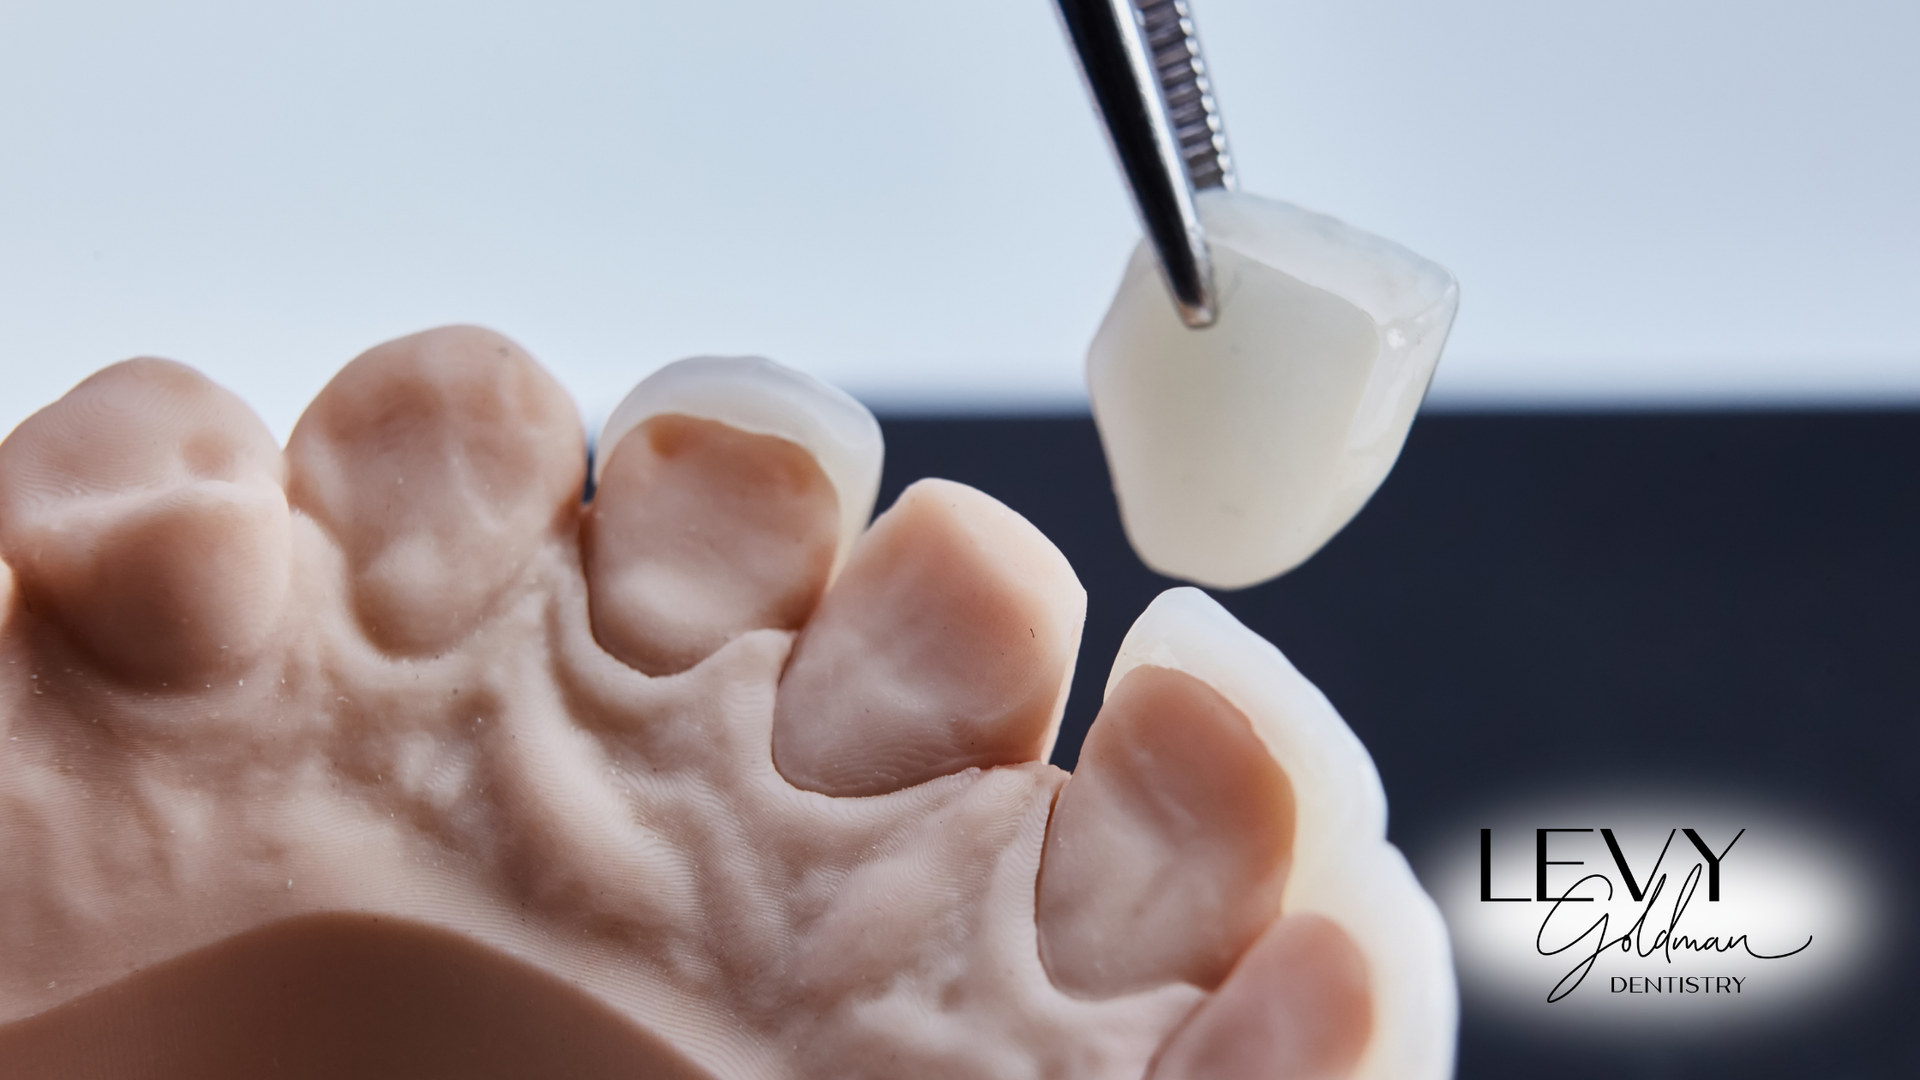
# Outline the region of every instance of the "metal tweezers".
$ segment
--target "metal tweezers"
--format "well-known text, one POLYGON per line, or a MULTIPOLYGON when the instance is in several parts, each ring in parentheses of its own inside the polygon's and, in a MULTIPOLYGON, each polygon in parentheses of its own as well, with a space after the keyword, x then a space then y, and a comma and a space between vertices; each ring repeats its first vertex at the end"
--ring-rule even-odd
POLYGON ((1163 276, 1185 324, 1197 328, 1212 324, 1216 309, 1210 253, 1195 204, 1195 192, 1209 188, 1237 188, 1224 130, 1187 0, 1057 0, 1062 19, 1148 238, 1156 252, 1163 276))

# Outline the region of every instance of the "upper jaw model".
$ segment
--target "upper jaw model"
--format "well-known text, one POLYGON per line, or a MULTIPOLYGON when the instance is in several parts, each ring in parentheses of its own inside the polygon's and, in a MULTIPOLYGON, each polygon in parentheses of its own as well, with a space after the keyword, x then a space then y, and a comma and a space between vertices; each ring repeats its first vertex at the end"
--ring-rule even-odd
POLYGON ((1384 802, 1369 758, 1323 697, 1274 650, 1193 589, 1163 594, 1124 643, 1076 773, 1046 765, 1078 645, 1085 595, 1061 554, 1024 519, 975 489, 924 480, 868 526, 880 463, 879 428, 851 398, 761 360, 685 360, 642 384, 608 424, 592 502, 582 503, 586 449, 572 402, 516 345, 485 331, 454 327, 379 346, 347 366, 303 417, 283 452, 242 402, 184 366, 143 359, 107 368, 19 427, 0 454, 0 1077, 321 1077, 1092 1078, 1445 1077, 1451 1070, 1455 998, 1443 926, 1384 832, 1384 802))

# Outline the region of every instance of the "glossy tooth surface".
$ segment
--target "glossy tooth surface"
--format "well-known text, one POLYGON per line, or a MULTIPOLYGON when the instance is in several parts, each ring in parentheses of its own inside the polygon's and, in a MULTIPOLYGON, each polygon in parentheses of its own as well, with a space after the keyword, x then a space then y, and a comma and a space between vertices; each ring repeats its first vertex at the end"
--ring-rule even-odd
POLYGON ((1329 702, 1276 648, 1247 629, 1215 601, 1195 588, 1176 588, 1163 593, 1141 615, 1123 641, 1106 685, 1110 701, 1131 673, 1145 666, 1184 672, 1211 687, 1250 720, 1255 734, 1287 775, 1294 800, 1294 839, 1280 908, 1283 916, 1265 936, 1284 939, 1254 945, 1208 1006, 1173 1040, 1151 1080, 1247 1075, 1212 1060, 1220 1054, 1231 1062, 1247 1048, 1211 1028, 1242 1028, 1232 1015, 1259 1016, 1282 997, 1289 970, 1344 966, 1343 952, 1355 952, 1371 999, 1363 1044, 1351 1062, 1345 1035, 1324 1046, 1293 1046, 1284 1034, 1271 1046, 1266 1035, 1252 1040, 1255 1055, 1306 1054, 1294 1067, 1265 1075, 1346 1075, 1358 1080, 1439 1080, 1451 1074, 1458 1007, 1446 926, 1399 851, 1385 839, 1386 801, 1371 757, 1329 702), (1350 945, 1328 949, 1319 921, 1338 929, 1350 945), (1315 1069, 1340 1063, 1330 1074, 1315 1069))
POLYGON ((1116 297, 1089 350, 1088 375, 1091 398, 1129 538, 1144 562, 1158 571, 1214 587, 1237 588, 1267 580, 1302 563, 1355 515, 1393 466, 1432 375, 1458 304, 1458 288, 1449 272, 1407 250, 1323 215, 1248 194, 1215 191, 1202 194, 1199 204, 1213 253, 1219 313, 1213 327, 1191 331, 1178 319, 1145 245, 1135 250, 1116 297))

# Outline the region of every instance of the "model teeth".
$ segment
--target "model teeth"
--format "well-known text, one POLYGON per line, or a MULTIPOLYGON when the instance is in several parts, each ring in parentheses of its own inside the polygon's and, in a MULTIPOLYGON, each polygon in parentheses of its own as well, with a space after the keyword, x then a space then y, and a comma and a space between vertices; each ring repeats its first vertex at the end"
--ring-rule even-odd
POLYGON ((655 415, 678 414, 719 422, 744 432, 778 437, 803 447, 817 459, 837 492, 840 516, 835 568, 842 564, 871 516, 880 481, 882 453, 880 427, 866 408, 842 391, 794 370, 756 356, 720 357, 694 357, 667 365, 640 383, 608 417, 599 440, 594 479, 600 481, 612 451, 629 431, 655 415))
POLYGON ((1349 1075, 1357 1080, 1436 1078, 1449 1075, 1458 1008, 1445 923, 1398 850, 1385 839, 1386 801, 1371 757, 1325 697, 1277 650, 1198 589, 1169 589, 1150 604, 1123 639, 1106 687, 1110 699, 1128 675, 1145 666, 1183 672, 1211 687, 1250 719, 1255 734, 1288 777, 1293 797, 1295 835, 1280 909, 1284 918, 1308 917, 1338 928, 1351 942, 1369 975, 1373 1032, 1349 1075))
POLYGON ((525 351, 491 331, 454 326, 369 349, 320 392, 283 453, 239 400, 181 364, 135 360, 99 374, 0 442, 0 597, 0 725, 0 1077, 363 1075, 334 1061, 404 1061, 409 1075, 471 1075, 476 1045, 488 1075, 1178 1080, 1272 1075, 1440 1080, 1452 1062, 1453 996, 1443 927, 1384 833, 1384 799, 1367 754, 1326 702, 1277 652, 1194 588, 1163 594, 1129 632, 1075 775, 1046 765, 1079 648, 1087 598, 1064 555, 1015 511, 962 484, 922 480, 864 531, 880 468, 880 430, 856 401, 764 360, 703 358, 664 368, 613 411, 588 502, 585 441, 571 400, 525 351))

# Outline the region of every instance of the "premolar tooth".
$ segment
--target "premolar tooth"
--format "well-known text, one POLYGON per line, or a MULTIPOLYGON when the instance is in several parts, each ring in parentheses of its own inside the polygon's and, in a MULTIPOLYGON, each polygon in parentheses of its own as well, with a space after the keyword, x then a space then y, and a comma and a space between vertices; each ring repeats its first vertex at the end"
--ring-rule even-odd
POLYGON ((582 534, 595 636, 606 650, 647 674, 664 675, 688 669, 740 634, 763 627, 797 631, 804 624, 871 511, 883 450, 878 424, 863 406, 840 392, 770 361, 748 357, 703 357, 670 364, 642 382, 613 413, 595 459, 596 494, 582 534))
POLYGON ((844 392, 763 358, 705 356, 679 361, 660 369, 637 386, 610 415, 603 428, 594 475, 597 483, 611 454, 628 431, 655 415, 674 414, 719 422, 746 433, 784 438, 812 453, 837 493, 840 517, 834 570, 844 565, 854 542, 866 527, 878 492, 883 455, 880 427, 868 410, 844 392))
POLYGON ((1178 318, 1145 246, 1136 249, 1116 297, 1089 350, 1088 373, 1091 398, 1129 538, 1145 563, 1162 572, 1215 587, 1238 588, 1267 580, 1302 563, 1359 511, 1394 463, 1431 377, 1458 305, 1458 288, 1449 272, 1398 245, 1289 204, 1236 192, 1202 192, 1198 204, 1211 244, 1220 312, 1213 327, 1191 331, 1178 318))
POLYGON ((369 349, 336 374, 299 420, 288 441, 289 500, 340 543, 352 570, 354 603, 363 628, 381 648, 406 656, 440 653, 480 623, 555 530, 572 528, 585 475, 585 442, 573 403, 557 382, 515 343, 482 328, 451 326, 415 334, 369 349))

